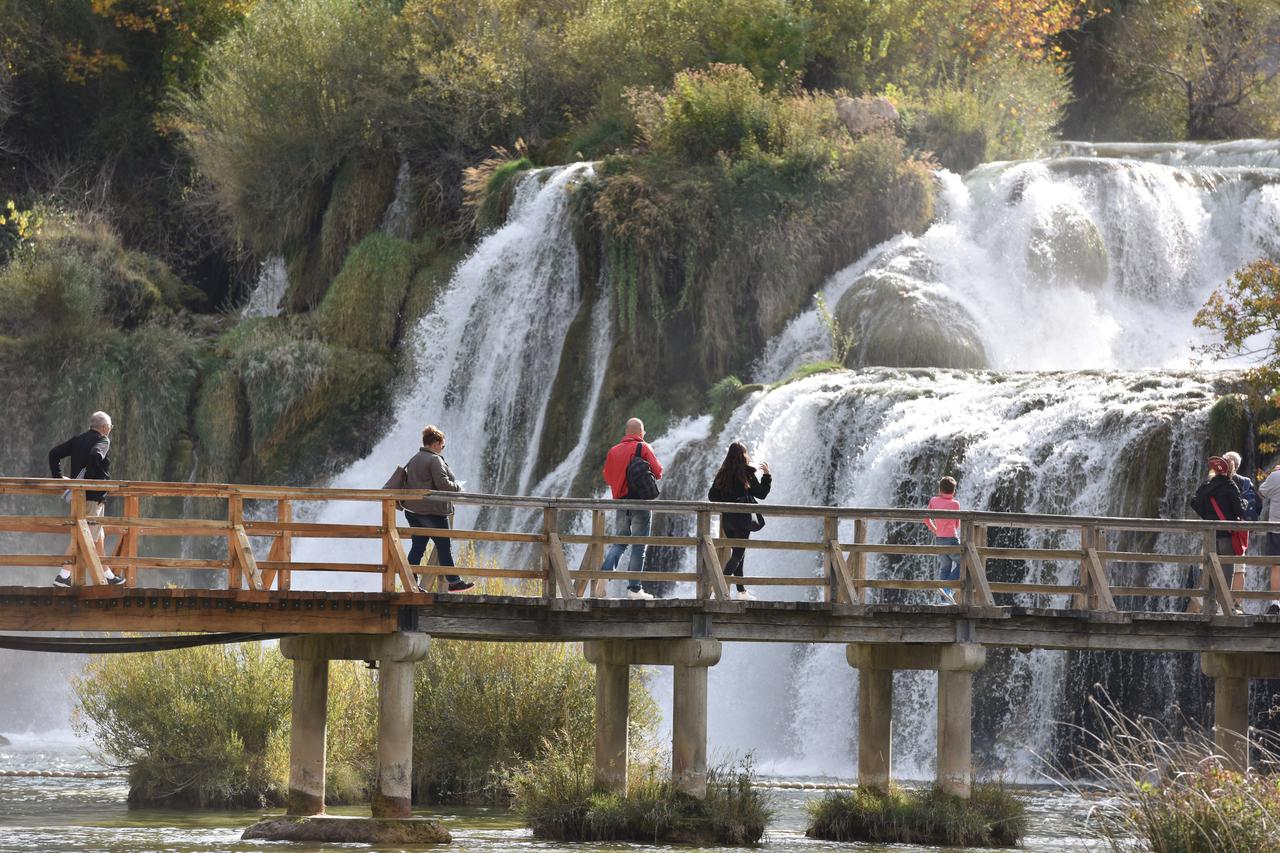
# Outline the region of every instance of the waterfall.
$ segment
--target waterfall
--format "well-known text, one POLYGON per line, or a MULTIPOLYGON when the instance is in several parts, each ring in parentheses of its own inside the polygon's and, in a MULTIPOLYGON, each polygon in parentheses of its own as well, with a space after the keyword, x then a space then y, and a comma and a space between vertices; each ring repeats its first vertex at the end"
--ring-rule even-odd
POLYGON ((285 262, 282 256, 271 256, 261 264, 258 278, 241 313, 241 319, 247 319, 257 317, 274 317, 280 314, 280 303, 288 289, 288 280, 285 262))
MULTIPOLYGON (((422 426, 432 422, 446 432, 446 455, 456 476, 470 492, 526 494, 536 485, 532 480, 548 404, 570 326, 583 304, 577 256, 567 212, 571 188, 594 173, 590 163, 565 167, 532 171, 520 178, 506 224, 480 242, 472 254, 460 264, 443 294, 410 336, 416 373, 398 402, 392 427, 368 456, 349 467, 332 485, 350 488, 376 488, 419 449, 422 426)), ((607 313, 598 306, 592 324, 593 399, 599 396, 609 344, 607 313)), ((299 543, 298 555, 326 553, 325 559, 376 562, 381 558, 375 544, 336 547, 299 543)), ((321 519, 342 523, 376 523, 377 508, 353 503, 324 509, 321 519)), ((459 506, 456 526, 467 527, 477 519, 473 508, 459 506)), ((581 458, 587 424, 575 452, 581 458)), ((303 578, 304 584, 322 583, 327 579, 303 578)))
MULTIPOLYGON (((1260 256, 1280 257, 1280 143, 1244 141, 1217 145, 1092 145, 1068 142, 1046 159, 986 164, 963 176, 940 171, 938 215, 924 234, 899 235, 876 247, 821 286, 828 305, 883 295, 928 308, 944 336, 965 337, 987 369, 866 367, 795 378, 797 369, 831 356, 817 311, 801 312, 768 345, 746 377, 764 388, 744 397, 722 423, 696 412, 652 442, 668 470, 663 495, 678 499, 701 498, 729 440, 741 437, 776 474, 770 502, 859 506, 922 506, 943 474, 957 476, 964 508, 1026 512, 1179 517, 1202 470, 1208 411, 1229 376, 1194 364, 1192 345, 1206 341, 1191 319, 1208 294, 1242 264, 1260 256)), ((421 425, 433 421, 448 433, 446 456, 469 490, 560 495, 578 472, 601 464, 586 454, 613 340, 607 295, 580 281, 567 204, 570 188, 593 173, 589 164, 531 172, 521 178, 506 225, 481 241, 411 336, 417 367, 398 403, 389 434, 333 485, 376 487, 417 448, 421 425), (538 459, 563 353, 576 376, 575 398, 587 401, 551 459, 538 459), (566 340, 585 321, 590 335, 571 355, 566 340)), ((710 675, 711 754, 753 751, 765 771, 849 775, 855 765, 856 678, 838 646, 761 645, 728 647, 710 675)), ((1134 711, 1162 714, 1200 689, 1194 667, 1181 658, 996 651, 976 677, 975 744, 980 757, 1013 778, 1031 777, 1094 681, 1129 689, 1134 711)), ((900 673, 895 681, 895 774, 922 779, 932 774, 935 681, 929 673, 900 673)), ((1075 564, 994 562, 990 573, 998 579, 1075 583, 1075 564)), ((748 554, 748 574, 819 574, 820 562, 811 554, 748 554)), ((1178 566, 1113 567, 1115 582, 1177 586, 1186 579, 1178 566)), ((932 577, 931 559, 871 559, 872 576, 932 577)), ((1062 533, 997 531, 1000 545, 1052 547, 1068 544, 1062 533)), ((769 538, 811 539, 819 531, 804 519, 770 519, 769 538)), ((869 535, 899 542, 928 542, 923 526, 874 526, 869 535)), ((1158 551, 1188 543, 1134 534, 1116 545, 1158 551)), ((371 506, 326 510, 325 521, 377 521, 371 506)), ((326 560, 378 561, 375 545, 358 554, 323 551, 326 560)), ((499 522, 461 507, 458 526, 499 522)), ((763 598, 808 594, 781 586, 757 591, 763 598)), ((884 593, 884 600, 924 601, 925 593, 884 593)))

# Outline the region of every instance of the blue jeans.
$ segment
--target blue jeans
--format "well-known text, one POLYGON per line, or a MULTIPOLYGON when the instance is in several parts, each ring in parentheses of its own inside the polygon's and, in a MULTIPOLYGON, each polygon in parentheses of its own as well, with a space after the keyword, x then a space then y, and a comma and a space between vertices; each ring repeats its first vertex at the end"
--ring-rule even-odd
MULTIPOLYGON (((939 556, 939 571, 941 580, 958 580, 960 569, 960 553, 954 554, 944 554, 939 556)), ((935 537, 935 545, 959 545, 958 537, 935 537)))
MULTIPOLYGON (((407 558, 409 563, 414 566, 420 565, 429 539, 435 543, 439 564, 450 567, 454 566, 451 548, 451 539, 443 537, 412 536, 411 547, 407 558)), ((446 529, 450 528, 448 516, 435 515, 421 515, 405 510, 404 512, 406 520, 411 527, 446 529)), ((460 582, 460 577, 455 574, 445 576, 448 583, 460 582)))
MULTIPOLYGON (((651 513, 646 510, 634 510, 618 509, 615 515, 614 534, 618 536, 648 536, 651 528, 651 513)), ((602 572, 615 570, 624 552, 628 546, 621 543, 616 543, 609 546, 601 568, 602 572)), ((642 544, 630 545, 631 550, 628 567, 628 572, 642 572, 645 548, 642 544)), ((629 580, 627 589, 638 592, 642 587, 639 580, 629 580)))

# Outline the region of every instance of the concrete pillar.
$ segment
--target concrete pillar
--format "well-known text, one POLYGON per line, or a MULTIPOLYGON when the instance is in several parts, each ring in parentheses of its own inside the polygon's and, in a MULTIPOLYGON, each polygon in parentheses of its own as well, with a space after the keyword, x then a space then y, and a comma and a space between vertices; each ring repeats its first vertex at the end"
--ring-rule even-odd
POLYGON ((599 790, 623 794, 627 791, 629 694, 629 664, 596 663, 595 706, 596 712, 595 747, 595 785, 599 790))
POLYGON ((1249 700, 1249 678, 1220 676, 1214 679, 1214 739, 1216 751, 1226 759, 1229 765, 1243 772, 1249 768, 1249 722, 1248 718, 1249 700))
POLYGON ((859 670, 858 729, 858 785, 887 791, 891 780, 893 670, 864 668, 859 670))
POLYGON ((384 660, 379 663, 379 709, 377 749, 378 765, 376 786, 371 798, 371 809, 373 817, 404 818, 411 816, 412 750, 414 688, 414 662, 384 660))
POLYGON ((698 798, 705 798, 707 779, 707 698, 708 668, 704 666, 676 664, 674 668, 672 766, 673 783, 676 789, 698 798))
POLYGON ((328 660, 294 659, 293 664, 293 684, 290 753, 290 774, 287 801, 287 814, 295 816, 324 814, 328 669, 328 660))
POLYGON ((944 793, 967 799, 971 796, 972 771, 971 766, 972 677, 971 671, 939 669, 938 673, 937 706, 937 783, 944 793))

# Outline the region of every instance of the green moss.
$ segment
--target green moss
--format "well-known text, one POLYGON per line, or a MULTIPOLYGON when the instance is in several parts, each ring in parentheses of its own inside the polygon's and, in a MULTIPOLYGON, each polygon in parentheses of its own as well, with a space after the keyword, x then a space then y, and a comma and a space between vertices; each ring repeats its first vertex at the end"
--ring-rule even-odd
POLYGON ((321 262, 325 271, 331 276, 339 270, 352 247, 376 229, 385 211, 394 197, 397 164, 394 155, 382 150, 356 152, 347 158, 337 173, 320 228, 321 262))
POLYGON ((476 209, 475 220, 477 230, 482 233, 493 230, 503 225, 514 198, 515 178, 519 173, 533 168, 533 163, 527 158, 521 157, 503 163, 492 172, 484 186, 483 194, 476 209))
POLYGON ((1220 455, 1229 451, 1243 452, 1250 443, 1251 417, 1246 397, 1238 394, 1228 394, 1219 398, 1211 408, 1208 417, 1208 432, 1209 450, 1211 454, 1220 455))
POLYGON ((868 788, 859 788, 850 794, 833 794, 809 805, 810 823, 805 835, 830 841, 923 844, 956 846, 1015 847, 1025 834, 1027 821, 1025 803, 1002 785, 987 784, 974 786, 971 800, 965 800, 944 794, 936 788, 905 791, 894 786, 887 794, 868 788))
POLYGON ((200 388, 193 419, 197 445, 197 478, 203 482, 238 482, 248 448, 248 405, 238 374, 228 366, 219 366, 204 378, 200 388))
POLYGON ((432 307, 438 297, 448 285, 458 264, 466 257, 468 247, 462 242, 449 238, 438 230, 433 230, 417 241, 418 265, 407 293, 403 310, 403 326, 408 329, 418 322, 432 307))
POLYGON ((775 389, 799 380, 822 373, 845 371, 844 366, 836 362, 828 361, 820 361, 799 366, 787 376, 770 385, 770 389, 775 389))
POLYGON ((414 251, 412 244, 381 233, 373 233, 366 237, 352 250, 312 318, 317 330, 330 343, 357 350, 389 350, 397 338, 401 311, 412 274, 414 251))

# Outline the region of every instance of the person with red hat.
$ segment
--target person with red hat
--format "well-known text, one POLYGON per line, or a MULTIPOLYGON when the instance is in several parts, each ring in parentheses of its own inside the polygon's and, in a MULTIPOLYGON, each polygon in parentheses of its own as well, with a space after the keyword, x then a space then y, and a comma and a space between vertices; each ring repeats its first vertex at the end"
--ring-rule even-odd
MULTIPOLYGON (((1238 521, 1243 520, 1246 504, 1232 476, 1231 462, 1216 454, 1208 459, 1210 477, 1198 487, 1190 502, 1191 508, 1204 520, 1238 521)), ((1219 555, 1238 556, 1244 553, 1248 543, 1248 531, 1217 530, 1216 535, 1216 550, 1219 555)), ((1226 579, 1229 583, 1234 580, 1236 568, 1233 563, 1231 571, 1226 579)))

